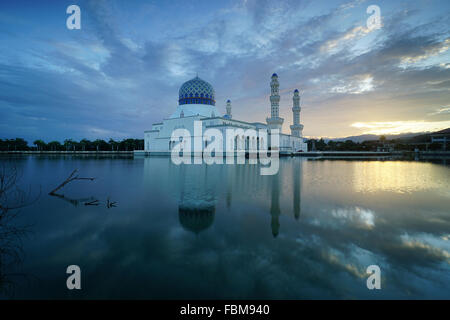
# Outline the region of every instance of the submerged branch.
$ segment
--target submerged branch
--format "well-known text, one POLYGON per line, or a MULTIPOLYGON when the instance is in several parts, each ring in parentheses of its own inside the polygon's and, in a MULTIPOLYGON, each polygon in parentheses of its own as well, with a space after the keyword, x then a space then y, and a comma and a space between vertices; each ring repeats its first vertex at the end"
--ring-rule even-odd
POLYGON ((77 180, 90 180, 92 181, 96 178, 84 177, 79 177, 78 175, 74 175, 77 173, 78 169, 75 169, 69 176, 67 179, 62 182, 62 183, 49 193, 49 195, 57 195, 56 192, 57 191, 72 181, 77 180))
POLYGON ((98 200, 94 200, 89 202, 83 203, 87 206, 88 205, 95 205, 95 206, 99 205, 99 201, 98 200))

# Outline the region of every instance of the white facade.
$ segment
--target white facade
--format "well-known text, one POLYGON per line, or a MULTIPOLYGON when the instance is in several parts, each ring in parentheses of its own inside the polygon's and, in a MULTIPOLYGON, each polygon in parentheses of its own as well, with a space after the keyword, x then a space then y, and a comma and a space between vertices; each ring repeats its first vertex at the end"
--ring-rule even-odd
MULTIPOLYGON (((208 128, 218 129, 223 135, 223 151, 227 150, 227 143, 234 143, 234 149, 249 151, 259 149, 260 137, 247 137, 239 134, 233 141, 227 141, 226 129, 254 129, 257 133, 261 129, 270 134, 270 129, 281 129, 284 120, 279 117, 279 89, 278 76, 273 74, 271 84, 271 116, 267 120, 267 124, 261 123, 253 123, 232 119, 231 114, 231 101, 227 101, 226 113, 223 117, 215 106, 214 90, 210 84, 197 77, 184 83, 180 89, 179 96, 179 105, 173 114, 168 118, 159 123, 153 123, 151 130, 144 131, 144 150, 147 155, 164 155, 169 153, 177 141, 171 141, 172 132, 177 129, 187 129, 192 136, 191 146, 193 146, 194 134, 194 121, 201 121, 203 133, 208 128)), ((307 152, 307 146, 302 136, 303 125, 299 123, 300 113, 299 106, 296 105, 295 95, 299 93, 297 89, 294 93, 294 125, 290 127, 293 135, 279 134, 280 154, 290 154, 294 152, 307 152)), ((203 149, 208 142, 203 141, 203 149)), ((262 143, 269 142, 270 148, 270 138, 269 141, 261 141, 262 143)))

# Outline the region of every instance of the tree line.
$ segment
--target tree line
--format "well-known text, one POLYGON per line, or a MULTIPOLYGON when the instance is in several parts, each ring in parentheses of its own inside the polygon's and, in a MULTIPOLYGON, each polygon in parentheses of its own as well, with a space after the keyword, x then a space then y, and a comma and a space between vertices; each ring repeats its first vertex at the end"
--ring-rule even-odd
POLYGON ((309 151, 395 151, 414 151, 415 149, 424 150, 442 150, 442 145, 438 143, 431 143, 430 139, 423 141, 407 141, 400 139, 387 140, 385 136, 381 136, 378 140, 372 140, 360 142, 355 142, 351 140, 341 141, 337 141, 329 140, 327 143, 323 138, 319 139, 309 139, 307 142, 309 151))
POLYGON ((93 141, 86 139, 84 139, 77 141, 71 139, 67 139, 62 143, 58 141, 54 141, 46 142, 39 139, 34 141, 32 146, 29 146, 27 141, 21 138, 14 139, 0 139, 0 151, 121 151, 144 150, 144 139, 124 139, 120 141, 115 141, 114 139, 110 139, 107 141, 101 139, 97 139, 93 141))

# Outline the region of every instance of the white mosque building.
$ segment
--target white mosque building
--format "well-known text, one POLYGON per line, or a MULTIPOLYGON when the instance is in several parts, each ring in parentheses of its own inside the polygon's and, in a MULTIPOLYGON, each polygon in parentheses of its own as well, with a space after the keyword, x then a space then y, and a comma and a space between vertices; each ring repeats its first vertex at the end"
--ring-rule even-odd
MULTIPOLYGON (((278 75, 274 73, 270 81, 271 93, 270 99, 271 107, 271 115, 266 119, 267 123, 242 121, 232 118, 231 100, 226 101, 226 114, 222 116, 216 107, 215 92, 211 84, 197 77, 186 82, 182 85, 179 91, 178 107, 170 117, 158 123, 153 123, 151 130, 144 131, 144 155, 168 155, 177 141, 172 141, 171 137, 173 131, 180 128, 187 129, 194 139, 194 121, 201 121, 202 127, 202 132, 210 128, 217 128, 225 137, 227 129, 253 129, 257 131, 264 130, 269 134, 274 129, 279 129, 280 154, 291 154, 297 152, 307 152, 307 146, 302 136, 303 126, 300 122, 300 96, 297 88, 293 94, 293 123, 290 127, 291 135, 281 133, 281 129, 284 119, 279 117, 279 100, 280 102, 278 75)), ((248 150, 260 142, 258 136, 256 141, 250 141, 250 137, 238 136, 235 140, 235 148, 248 150)), ((223 150, 227 150, 225 144, 223 150)), ((223 143, 226 144, 226 138, 223 143)))

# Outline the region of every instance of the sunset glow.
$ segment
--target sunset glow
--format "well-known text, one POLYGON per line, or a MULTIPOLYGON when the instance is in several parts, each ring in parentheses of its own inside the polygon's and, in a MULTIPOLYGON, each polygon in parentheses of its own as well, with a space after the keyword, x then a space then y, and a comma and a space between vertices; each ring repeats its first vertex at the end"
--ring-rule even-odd
POLYGON ((411 133, 422 132, 428 132, 441 130, 450 127, 450 121, 438 121, 434 122, 418 121, 394 121, 392 122, 357 122, 352 124, 351 126, 356 128, 363 129, 363 134, 375 134, 379 135, 392 134, 411 133))

